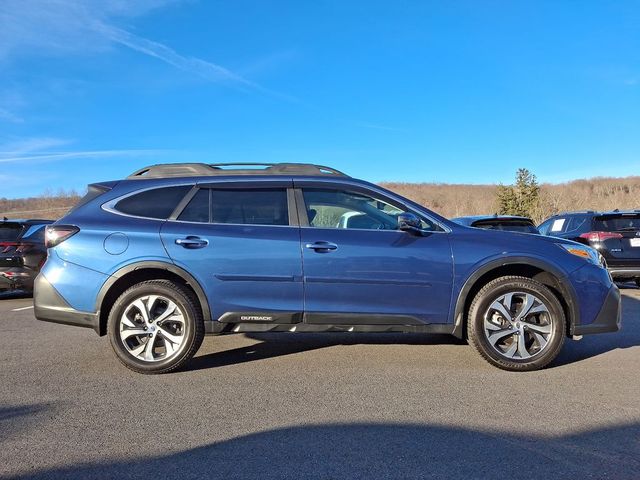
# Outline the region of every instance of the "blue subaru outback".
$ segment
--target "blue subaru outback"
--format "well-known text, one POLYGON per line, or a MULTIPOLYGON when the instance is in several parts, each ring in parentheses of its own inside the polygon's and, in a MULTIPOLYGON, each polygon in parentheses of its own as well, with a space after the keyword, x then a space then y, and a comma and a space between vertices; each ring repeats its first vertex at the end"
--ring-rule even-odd
POLYGON ((584 334, 618 331, 620 319, 620 295, 596 251, 585 245, 552 237, 476 229, 458 225, 413 202, 373 184, 351 178, 329 167, 301 164, 167 164, 147 167, 122 180, 91 184, 87 194, 70 213, 47 229, 48 258, 35 282, 35 314, 37 319, 92 328, 100 335, 108 335, 116 355, 125 366, 140 373, 161 373, 180 368, 196 353, 205 335, 244 332, 405 332, 450 334, 467 339, 488 362, 503 369, 521 371, 543 368, 559 354, 566 336, 577 339, 584 334))

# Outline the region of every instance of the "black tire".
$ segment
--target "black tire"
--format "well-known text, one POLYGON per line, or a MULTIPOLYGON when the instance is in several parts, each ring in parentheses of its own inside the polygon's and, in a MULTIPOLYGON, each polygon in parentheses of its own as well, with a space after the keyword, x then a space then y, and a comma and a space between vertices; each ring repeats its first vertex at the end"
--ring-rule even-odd
MULTIPOLYGON (((107 329, 111 345, 118 359, 128 368, 136 372, 146 374, 157 374, 170 372, 180 368, 193 357, 199 348, 204 338, 204 323, 202 313, 195 295, 188 289, 169 280, 150 280, 134 285, 121 294, 113 305, 109 313, 107 329), (184 323, 179 332, 182 338, 182 342, 170 358, 151 361, 142 360, 133 355, 125 346, 120 334, 122 317, 128 306, 138 299, 150 295, 159 295, 174 302, 180 309, 184 323)), ((162 339, 161 331, 156 334, 162 339)))
POLYGON ((639 287, 640 287, 640 278, 636 278, 635 281, 636 286, 639 287))
MULTIPOLYGON (((563 346, 566 329, 566 321, 563 307, 551 290, 544 285, 530 278, 514 276, 505 276, 491 281, 480 290, 471 303, 468 316, 467 329, 469 341, 485 360, 491 364, 505 370, 514 371, 531 371, 543 368, 556 358, 563 346), (515 322, 505 321, 506 328, 502 328, 496 333, 507 333, 497 342, 505 342, 504 346, 492 346, 485 329, 485 315, 489 315, 495 302, 508 293, 515 293, 516 302, 522 293, 534 295, 539 305, 546 307, 547 311, 539 314, 530 323, 545 322, 541 326, 550 331, 545 344, 541 347, 542 341, 535 340, 534 331, 519 326, 527 322, 518 322, 518 329, 516 334, 515 322), (534 352, 530 358, 513 358, 508 355, 509 347, 521 337, 529 344, 534 352), (506 329, 513 330, 514 334, 509 334, 506 329)), ((516 356, 520 351, 520 347, 516 344, 517 349, 516 356)), ((503 319, 504 315, 498 314, 498 319, 503 319)), ((514 310, 517 319, 518 312, 514 310)))

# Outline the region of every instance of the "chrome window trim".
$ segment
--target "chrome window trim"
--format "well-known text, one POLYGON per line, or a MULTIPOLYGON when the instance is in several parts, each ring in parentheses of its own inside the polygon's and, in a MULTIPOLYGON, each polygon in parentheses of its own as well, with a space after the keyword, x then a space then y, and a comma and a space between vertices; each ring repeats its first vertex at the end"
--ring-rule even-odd
POLYGON ((192 198, 198 190, 202 188, 211 190, 215 187, 209 185, 201 186, 193 182, 187 182, 183 183, 149 187, 133 191, 110 200, 101 205, 101 210, 114 214, 126 217, 152 221, 171 222, 198 225, 223 225, 238 226, 261 227, 289 227, 300 228, 300 225, 291 225, 291 208, 289 191, 293 187, 264 187, 263 189, 283 188, 287 194, 287 206, 289 213, 289 225, 250 224, 246 223, 239 224, 233 223, 203 222, 195 222, 180 220, 171 217, 180 215, 186 206, 186 203, 179 211, 178 208, 187 197, 192 198), (136 194, 155 189, 174 187, 179 187, 182 186, 192 186, 193 188, 185 193, 185 196, 178 203, 168 218, 160 218, 146 217, 135 215, 125 213, 115 209, 115 205, 120 201, 136 194))

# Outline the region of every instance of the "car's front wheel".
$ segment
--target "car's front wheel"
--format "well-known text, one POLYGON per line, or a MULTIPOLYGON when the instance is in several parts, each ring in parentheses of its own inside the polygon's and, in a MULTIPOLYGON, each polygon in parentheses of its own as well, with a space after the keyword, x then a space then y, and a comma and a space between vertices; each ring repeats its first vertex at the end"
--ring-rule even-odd
POLYGON ((502 369, 516 371, 528 371, 542 368, 556 358, 564 342, 566 321, 564 311, 561 304, 549 288, 534 280, 525 277, 505 276, 489 282, 476 295, 470 307, 467 327, 469 341, 488 362, 502 369))
POLYGON ((184 287, 168 280, 150 280, 135 285, 126 290, 115 302, 109 315, 107 328, 111 344, 119 360, 127 367, 139 373, 165 373, 180 368, 194 355, 202 342, 204 334, 204 325, 201 311, 193 294, 184 287))

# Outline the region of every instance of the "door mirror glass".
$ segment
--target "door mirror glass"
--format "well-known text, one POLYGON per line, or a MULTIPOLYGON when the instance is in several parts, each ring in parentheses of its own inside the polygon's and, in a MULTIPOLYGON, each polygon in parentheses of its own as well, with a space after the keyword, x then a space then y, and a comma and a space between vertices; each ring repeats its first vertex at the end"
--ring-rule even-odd
POLYGON ((413 232, 422 231, 422 222, 419 217, 412 213, 408 212, 398 214, 397 219, 398 229, 404 231, 411 231, 413 232))

